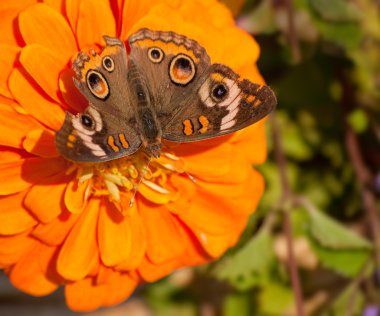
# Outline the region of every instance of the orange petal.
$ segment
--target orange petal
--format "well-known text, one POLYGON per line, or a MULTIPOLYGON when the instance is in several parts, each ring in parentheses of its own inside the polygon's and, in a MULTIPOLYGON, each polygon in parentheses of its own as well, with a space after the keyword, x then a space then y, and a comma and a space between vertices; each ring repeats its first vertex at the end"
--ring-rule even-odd
POLYGON ((188 177, 183 175, 173 174, 170 178, 170 183, 180 192, 180 196, 175 202, 166 204, 166 206, 171 213, 178 214, 187 210, 190 206, 197 189, 197 184, 192 182, 188 177))
POLYGON ((79 46, 83 49, 83 48, 91 46, 96 43, 100 44, 104 43, 102 36, 105 35, 111 36, 115 36, 116 32, 116 27, 114 17, 111 10, 108 0, 98 0, 95 6, 93 0, 83 0, 80 2, 79 13, 77 28, 77 37, 79 46))
POLYGON ((18 289, 35 296, 43 296, 49 294, 55 290, 58 286, 55 280, 49 277, 46 273, 47 267, 55 254, 56 248, 46 246, 37 242, 36 242, 34 247, 19 261, 16 264, 12 269, 9 276, 12 284, 18 289))
POLYGON ((65 3, 65 9, 66 15, 73 31, 74 31, 75 34, 77 29, 77 24, 79 12, 79 8, 81 1, 75 0, 66 0, 65 3))
POLYGON ((10 266, 21 260, 24 255, 32 248, 35 243, 35 239, 29 237, 30 231, 27 231, 20 234, 8 236, 0 236, 0 267, 5 268, 10 266))
POLYGON ((168 192, 163 193, 156 189, 152 188, 144 181, 143 181, 139 187, 138 189, 138 193, 146 199, 154 203, 159 204, 166 204, 173 201, 177 200, 179 197, 179 192, 178 192, 174 190, 169 190, 165 188, 164 189, 168 192))
POLYGON ((74 36, 68 24, 62 15, 46 4, 39 3, 30 7, 19 15, 19 25, 22 36, 27 45, 35 43, 45 47, 52 51, 54 55, 58 55, 62 57, 62 59, 67 61, 76 53, 77 48, 74 36))
POLYGON ((33 185, 27 194, 24 203, 25 205, 38 220, 44 223, 50 222, 61 214, 65 208, 63 201, 63 195, 68 182, 70 178, 64 173, 60 173, 48 178, 44 179, 37 184, 33 185))
POLYGON ((108 295, 105 297, 104 306, 111 306, 120 303, 129 297, 134 291, 138 284, 138 280, 130 276, 129 273, 113 273, 107 285, 107 293, 112 293, 112 295, 108 295))
POLYGON ((138 20, 132 27, 129 31, 131 32, 127 36, 132 34, 136 32, 142 28, 148 28, 152 30, 158 30, 167 31, 171 30, 175 27, 179 28, 175 30, 180 34, 183 34, 183 29, 182 25, 184 22, 183 18, 177 14, 172 8, 168 8, 166 5, 160 4, 151 8, 149 13, 138 20), (163 8, 164 8, 165 12, 166 10, 165 15, 157 14, 156 12, 163 8), (152 11, 157 11, 155 12, 150 12, 152 11))
POLYGON ((65 0, 43 0, 43 4, 44 3, 58 12, 63 14, 65 11, 65 0))
POLYGON ((61 284, 63 281, 62 277, 58 274, 56 267, 56 262, 58 254, 59 248, 57 247, 51 247, 51 246, 40 243, 40 248, 41 248, 39 256, 39 264, 41 271, 45 276, 48 280, 56 284, 57 285, 61 284))
POLYGON ((71 69, 66 69, 61 72, 59 79, 59 85, 62 96, 69 108, 73 109, 74 111, 79 113, 84 112, 84 110, 88 105, 88 100, 79 91, 76 87, 73 80, 74 75, 74 71, 71 69))
POLYGON ((98 228, 98 236, 100 255, 103 263, 107 266, 114 266, 128 259, 131 251, 131 229, 129 223, 123 215, 114 207, 113 203, 104 200, 100 212, 98 228))
POLYGON ((25 231, 29 229, 37 224, 37 222, 31 215, 23 206, 23 200, 25 196, 26 192, 22 192, 7 196, 0 196, 0 205, 2 205, 0 212, 0 234, 6 235, 17 234, 25 231))
POLYGON ((256 41, 254 41, 251 35, 241 29, 236 27, 232 27, 224 30, 221 35, 229 40, 223 42, 223 49, 219 51, 222 52, 221 53, 218 59, 214 60, 214 62, 224 62, 228 61, 228 66, 236 71, 247 66, 248 65, 253 64, 257 61, 260 51, 259 47, 256 41), (233 50, 234 54, 230 54, 233 50))
POLYGON ((203 247, 207 253, 209 255, 214 258, 218 258, 224 254, 227 249, 235 245, 239 239, 241 234, 246 226, 247 221, 239 221, 241 222, 236 221, 235 226, 233 231, 220 235, 214 235, 208 234, 196 228, 191 227, 191 229, 198 238, 203 247))
POLYGON ((229 143, 226 143, 221 146, 214 148, 215 152, 211 154, 211 151, 202 152, 201 154, 186 158, 186 170, 191 174, 201 181, 231 184, 244 182, 247 178, 249 173, 252 168, 251 164, 243 152, 242 152, 236 147, 229 143), (201 163, 202 159, 204 161, 213 161, 212 165, 208 165, 208 172, 204 168, 205 175, 198 173, 201 168, 194 166, 197 162, 201 163), (224 152, 225 148, 229 150, 229 157, 222 158, 222 157, 217 158, 218 154, 224 152), (194 167, 199 170, 194 172, 194 167), (215 160, 211 160, 211 158, 215 158, 215 160), (224 167, 219 167, 224 164, 224 167))
POLYGON ((27 71, 45 92, 54 100, 59 103, 61 102, 59 95, 58 78, 61 71, 66 68, 67 60, 56 54, 51 50, 39 44, 31 44, 23 47, 20 57, 20 62, 27 71))
POLYGON ((147 245, 146 236, 146 230, 144 226, 140 215, 138 212, 134 212, 131 216, 127 216, 126 219, 129 223, 131 231, 131 248, 129 258, 123 262, 119 264, 116 268, 122 271, 129 271, 137 268, 140 264, 144 257, 147 245))
MULTIPOLYGON (((117 28, 116 30, 116 34, 120 34, 122 25, 121 20, 122 22, 122 9, 124 1, 125 0, 118 0, 114 1, 111 1, 110 3, 111 9, 116 19, 116 24, 117 28)), ((120 36, 119 37, 120 39, 120 36)))
POLYGON ((153 282, 163 277, 172 272, 175 268, 181 267, 192 266, 202 264, 211 260, 212 259, 204 250, 198 241, 190 230, 185 226, 181 223, 179 223, 182 227, 186 234, 182 240, 182 246, 184 250, 181 256, 178 257, 171 261, 166 262, 161 264, 153 263, 146 257, 140 265, 138 271, 145 281, 153 282))
POLYGON ((0 94, 0 105, 3 106, 9 106, 15 110, 15 108, 17 105, 17 103, 12 99, 6 97, 0 94))
POLYGON ((154 282, 160 279, 169 274, 173 271, 180 266, 180 264, 178 260, 167 261, 167 262, 159 264, 153 264, 146 256, 143 261, 141 263, 138 269, 138 271, 142 278, 147 282, 154 282))
POLYGON ((19 12, 31 5, 37 2, 37 0, 25 0, 21 1, 12 1, 2 2, 0 9, 0 26, 1 42, 6 43, 12 45, 19 46, 23 45, 23 41, 18 29, 17 25, 17 21, 19 12))
POLYGON ((241 152, 246 156, 250 163, 255 164, 261 164, 266 160, 267 156, 267 147, 266 142, 265 125, 264 127, 265 119, 259 122, 240 131, 234 135, 230 142, 241 152))
POLYGON ((60 275, 69 280, 78 280, 82 279, 88 275, 92 267, 94 261, 98 259, 99 254, 97 244, 96 232, 99 213, 99 208, 100 204, 98 200, 91 200, 86 209, 82 214, 80 218, 75 225, 63 245, 58 257, 57 268, 60 275))
POLYGON ((92 278, 87 278, 72 283, 68 283, 65 287, 65 293, 66 303, 71 310, 77 311, 81 311, 86 312, 94 310, 98 308, 103 305, 103 303, 108 295, 112 295, 112 293, 108 293, 106 284, 95 285, 92 278))
POLYGON ((51 159, 39 158, 27 158, 18 161, 10 162, 0 162, 0 195, 5 195, 19 192, 29 187, 34 183, 39 182, 43 179, 59 172, 65 168, 66 162, 62 159, 55 158, 51 159))
POLYGON ((150 260, 154 263, 161 263, 169 261, 179 256, 184 252, 183 245, 183 235, 184 233, 175 216, 169 213, 165 207, 158 207, 151 203, 147 202, 139 202, 139 207, 147 232, 147 254, 150 260))
POLYGON ((23 139, 27 133, 34 129, 41 128, 41 125, 37 123, 34 119, 27 115, 25 115, 15 112, 10 106, 2 105, 0 103, 0 144, 6 146, 22 148, 22 143, 23 139))
POLYGON ((64 112, 60 105, 51 100, 32 78, 22 69, 16 67, 9 78, 9 87, 14 97, 22 106, 27 112, 43 124, 49 127, 53 130, 58 130, 61 126, 65 118, 64 112))
POLYGON ((230 172, 231 166, 231 161, 233 153, 233 147, 228 143, 222 143, 221 145, 214 147, 213 146, 205 147, 192 144, 183 144, 175 149, 176 155, 184 159, 187 172, 196 177, 205 180, 211 181, 226 175, 230 172), (212 166, 204 162, 206 161, 212 161, 212 166))
MULTIPOLYGON (((235 221, 243 218, 247 218, 249 213, 253 211, 258 199, 261 195, 262 189, 253 195, 253 188, 250 193, 246 187, 246 183, 230 185, 224 184, 218 184, 202 183, 198 181, 198 185, 202 188, 195 197, 189 209, 185 210, 178 215, 187 224, 191 223, 192 227, 198 227, 206 233, 217 234, 223 234, 234 229, 235 221)), ((260 177, 255 177, 255 181, 260 181, 260 177)))
POLYGON ((82 212, 85 207, 86 207, 89 194, 90 186, 90 179, 80 184, 78 180, 73 180, 68 183, 66 189, 64 199, 65 204, 67 208, 70 212, 74 214, 78 214, 82 212))
POLYGON ((32 154, 45 158, 50 158, 59 156, 59 155, 56 149, 55 142, 55 137, 54 133, 49 131, 45 129, 39 129, 30 132, 27 134, 25 140, 24 138, 23 146, 25 150, 32 154))
POLYGON ((108 283, 110 279, 115 272, 113 268, 112 267, 108 267, 101 264, 99 267, 97 274, 93 277, 97 278, 93 280, 97 285, 104 284, 108 283))
POLYGON ((258 172, 253 170, 249 180, 240 185, 228 186, 224 189, 221 187, 227 185, 201 184, 207 187, 207 193, 198 194, 190 208, 179 215, 181 219, 191 230, 210 256, 217 257, 221 255, 227 248, 235 244, 244 228, 249 216, 255 209, 263 191, 264 185, 263 178, 258 172), (210 222, 215 224, 210 226, 210 222), (222 201, 221 196, 224 197, 222 201))
POLYGON ((255 64, 251 63, 253 64, 248 64, 243 66, 242 68, 238 70, 238 72, 241 76, 242 77, 251 81, 255 83, 264 84, 265 84, 265 82, 263 78, 258 69, 257 64, 255 64))
POLYGON ((77 221, 80 215, 72 214, 68 211, 64 211, 61 215, 53 220, 46 224, 39 224, 33 231, 32 235, 48 245, 55 246, 61 245, 64 241, 71 230, 73 226, 77 221))
POLYGON ((24 152, 20 150, 13 148, 4 146, 0 146, 0 161, 5 162, 17 161, 25 157, 24 152))
POLYGON ((0 52, 1 50, 0 59, 0 70, 1 68, 0 77, 0 94, 9 98, 12 98, 12 95, 9 90, 8 85, 8 79, 13 69, 16 58, 20 51, 20 48, 15 46, 4 44, 0 44, 0 52))
POLYGON ((120 39, 126 40, 130 34, 130 31, 133 25, 147 13, 151 9, 152 3, 150 0, 130 1, 125 1, 122 10, 121 28, 120 39))

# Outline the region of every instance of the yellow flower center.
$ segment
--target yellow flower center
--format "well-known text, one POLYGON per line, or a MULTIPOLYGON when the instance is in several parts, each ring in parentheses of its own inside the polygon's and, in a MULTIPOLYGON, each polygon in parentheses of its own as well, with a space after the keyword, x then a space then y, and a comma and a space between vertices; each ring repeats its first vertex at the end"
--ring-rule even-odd
MULTIPOLYGON (((86 199, 90 196, 107 196, 111 202, 115 203, 119 210, 123 213, 127 212, 128 207, 133 205, 135 192, 137 192, 150 201, 158 204, 164 204, 178 199, 178 193, 168 180, 173 173, 185 173, 183 160, 173 154, 164 151, 159 158, 149 158, 143 151, 139 151, 133 155, 110 161, 99 163, 75 163, 69 168, 68 173, 76 171, 77 179, 79 185, 87 184, 88 188, 85 198, 86 199)), ((190 179, 195 180, 189 175, 190 179)))

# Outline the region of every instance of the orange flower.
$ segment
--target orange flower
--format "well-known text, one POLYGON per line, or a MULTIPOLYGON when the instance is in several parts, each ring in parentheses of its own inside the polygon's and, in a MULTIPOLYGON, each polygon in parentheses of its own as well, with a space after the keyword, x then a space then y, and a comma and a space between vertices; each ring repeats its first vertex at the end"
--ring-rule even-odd
POLYGON ((237 28, 229 11, 216 0, 161 0, 157 1, 117 0, 44 0, 22 0, 3 4, 0 9, 1 50, 0 63, 0 262, 15 287, 34 296, 47 295, 61 285, 65 286, 67 303, 73 310, 89 310, 118 303, 127 298, 140 282, 157 280, 177 268, 203 263, 218 257, 229 247, 235 244, 257 204, 263 190, 262 176, 250 166, 265 161, 266 149, 263 123, 260 122, 233 135, 208 141, 180 145, 151 164, 140 187, 133 208, 128 207, 132 189, 144 167, 139 154, 108 163, 88 165, 71 163, 59 156, 54 146, 54 135, 63 122, 65 111, 77 112, 83 110, 87 103, 72 84, 71 61, 80 50, 103 45, 102 35, 116 36, 126 41, 129 35, 143 27, 162 31, 172 30, 196 40, 205 47, 212 61, 227 64, 244 77, 256 82, 263 82, 255 65, 259 52, 258 46, 250 36, 237 28), (196 178, 196 183, 192 182, 186 172, 196 178))

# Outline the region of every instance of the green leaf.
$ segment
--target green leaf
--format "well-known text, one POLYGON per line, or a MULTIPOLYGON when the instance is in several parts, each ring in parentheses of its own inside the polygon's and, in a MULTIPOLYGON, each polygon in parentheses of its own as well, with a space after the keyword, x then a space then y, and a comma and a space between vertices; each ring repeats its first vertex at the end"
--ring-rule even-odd
POLYGON ((286 155, 297 160, 309 160, 313 153, 311 146, 306 142, 303 136, 303 132, 300 126, 294 122, 290 120, 286 114, 286 113, 279 111, 276 113, 280 123, 282 135, 282 141, 283 149, 286 155))
POLYGON ((358 235, 341 224, 323 213, 317 210, 309 211, 310 221, 309 228, 311 236, 322 246, 334 249, 363 249, 368 250, 372 248, 371 243, 362 237, 358 235))
POLYGON ((357 23, 350 22, 344 23, 330 23, 315 17, 314 21, 317 28, 323 37, 325 41, 328 41, 348 51, 350 51, 358 48, 362 40, 362 31, 359 27, 357 23))
POLYGON ((355 5, 353 1, 343 0, 310 0, 311 7, 324 19, 333 22, 347 22, 358 21, 361 17, 359 8, 355 5))
MULTIPOLYGON (((282 192, 281 182, 279 181, 279 177, 277 165, 270 161, 266 162, 266 163, 256 167, 264 176, 266 185, 266 189, 260 203, 260 209, 267 211, 273 206, 274 201, 277 201, 281 198, 282 192)), ((288 162, 287 167, 287 174, 291 187, 294 188, 298 180, 299 175, 299 171, 294 163, 288 162)))
POLYGON ((251 315, 250 310, 250 303, 252 300, 250 296, 250 293, 234 293, 232 294, 227 296, 223 303, 223 315, 226 316, 233 316, 237 315, 242 316, 249 316, 251 315))
POLYGON ((256 285, 264 283, 267 279, 268 270, 271 265, 273 258, 273 250, 271 237, 267 230, 263 229, 243 247, 235 254, 230 257, 227 257, 217 264, 212 273, 221 280, 226 280, 239 290, 246 290, 256 285))
POLYGON ((355 110, 351 112, 347 119, 352 128, 358 133, 363 133, 368 128, 369 124, 369 120, 365 112, 361 109, 355 109, 355 110))
POLYGON ((259 297, 260 311, 264 314, 273 315, 286 315, 285 311, 290 307, 293 302, 293 290, 280 284, 274 283, 269 283, 264 287, 260 293, 259 297))
POLYGON ((340 250, 324 247, 320 245, 314 240, 310 237, 310 244, 316 255, 323 266, 336 272, 344 276, 349 277, 354 277, 358 275, 366 261, 367 261, 371 251, 364 249, 359 249, 355 250, 351 249, 344 250, 340 250))

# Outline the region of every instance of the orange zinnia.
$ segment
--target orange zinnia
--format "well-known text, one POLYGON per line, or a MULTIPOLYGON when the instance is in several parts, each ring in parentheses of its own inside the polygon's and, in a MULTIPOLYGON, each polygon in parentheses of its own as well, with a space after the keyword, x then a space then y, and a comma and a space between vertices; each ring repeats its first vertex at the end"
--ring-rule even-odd
POLYGON ((143 27, 165 31, 172 30, 196 40, 205 47, 213 62, 227 64, 242 76, 255 82, 263 82, 255 65, 259 52, 258 46, 250 36, 236 27, 229 11, 216 0, 161 0, 157 1, 111 0, 46 0, 39 3, 35 0, 4 2, 0 8, 1 53, 0 58, 0 200, 0 262, 15 287, 32 295, 40 296, 49 294, 60 285, 64 285, 67 303, 73 310, 89 310, 118 303, 127 298, 140 282, 157 280, 177 268, 203 263, 218 257, 229 247, 236 243, 263 191, 263 178, 250 166, 263 162, 266 155, 266 148, 263 123, 258 123, 231 136, 178 146, 152 163, 139 189, 133 208, 128 207, 131 190, 144 165, 138 154, 105 164, 88 165, 69 162, 58 155, 54 143, 54 135, 63 122, 65 111, 75 113, 83 110, 87 103, 72 84, 71 62, 79 51, 104 45, 102 35, 116 36, 126 41, 129 35, 143 27), (195 177, 198 181, 194 184, 186 173, 195 177))

